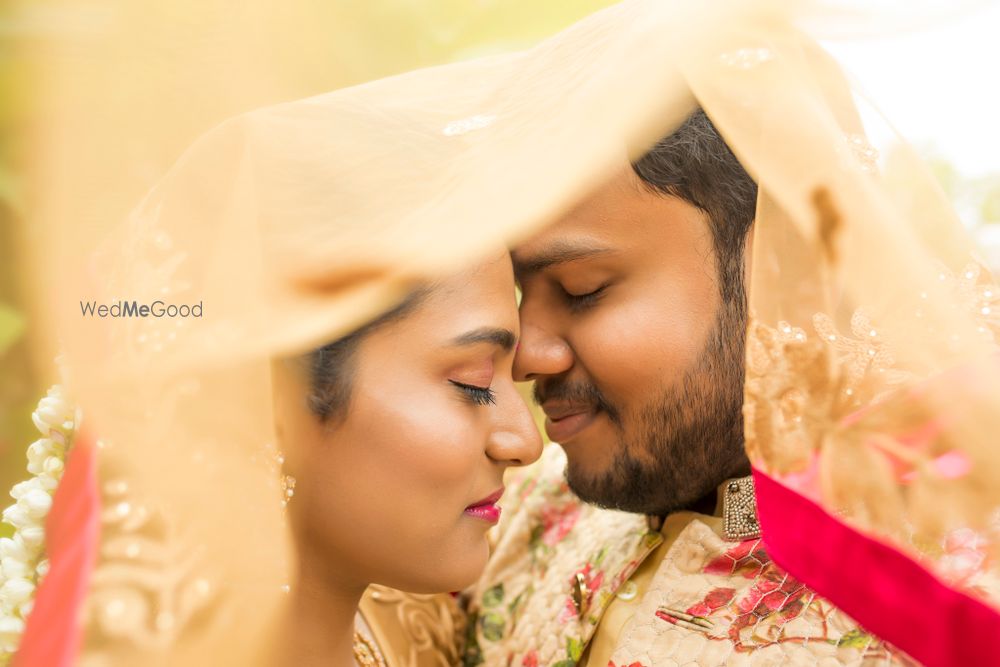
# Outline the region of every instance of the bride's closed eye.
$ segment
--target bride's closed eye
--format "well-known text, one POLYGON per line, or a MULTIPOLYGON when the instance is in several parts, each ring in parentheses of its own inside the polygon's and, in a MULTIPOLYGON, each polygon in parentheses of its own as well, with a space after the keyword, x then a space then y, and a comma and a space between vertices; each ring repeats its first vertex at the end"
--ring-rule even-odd
POLYGON ((449 380, 450 383, 457 388, 470 400, 477 405, 496 405, 496 393, 489 387, 483 387, 465 383, 454 380, 449 380))
POLYGON ((466 399, 476 406, 496 405, 496 392, 491 388, 495 372, 494 359, 498 354, 511 355, 516 343, 516 335, 509 329, 485 326, 462 333, 451 341, 451 348, 462 350, 463 355, 470 355, 462 362, 451 367, 447 374, 448 382, 466 399))

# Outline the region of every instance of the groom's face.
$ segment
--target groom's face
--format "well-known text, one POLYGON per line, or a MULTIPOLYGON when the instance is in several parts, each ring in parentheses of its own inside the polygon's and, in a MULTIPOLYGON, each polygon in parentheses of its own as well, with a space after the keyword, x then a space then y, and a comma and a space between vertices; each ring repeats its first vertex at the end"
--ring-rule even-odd
POLYGON ((652 192, 628 168, 549 228, 513 252, 515 271, 523 294, 520 309, 522 335, 514 367, 516 379, 535 381, 535 394, 547 417, 545 426, 550 438, 564 446, 568 460, 567 477, 572 489, 586 501, 629 511, 662 514, 693 504, 731 475, 743 472, 741 410, 743 330, 742 313, 721 300, 712 234, 706 213, 681 199, 652 192))

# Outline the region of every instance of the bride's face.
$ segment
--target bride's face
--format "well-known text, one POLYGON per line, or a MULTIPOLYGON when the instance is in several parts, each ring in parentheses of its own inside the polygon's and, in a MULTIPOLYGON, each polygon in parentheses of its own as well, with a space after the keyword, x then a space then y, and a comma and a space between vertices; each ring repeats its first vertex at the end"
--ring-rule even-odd
POLYGON ((537 460, 542 446, 530 413, 512 381, 512 362, 519 326, 512 270, 507 254, 440 283, 401 316, 363 335, 350 355, 343 402, 324 420, 307 400, 310 390, 308 373, 277 380, 278 428, 287 453, 286 470, 296 478, 295 493, 288 506, 299 553, 300 581, 351 584, 373 582, 415 592, 455 591, 473 582, 484 567, 488 554, 486 532, 497 521, 495 502, 507 467, 537 460))

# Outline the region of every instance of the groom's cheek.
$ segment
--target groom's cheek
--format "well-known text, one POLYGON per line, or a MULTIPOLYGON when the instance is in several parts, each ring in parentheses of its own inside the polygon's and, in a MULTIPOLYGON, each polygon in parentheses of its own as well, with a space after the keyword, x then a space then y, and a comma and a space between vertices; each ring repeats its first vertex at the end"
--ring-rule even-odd
POLYGON ((621 294, 615 303, 608 303, 598 307, 585 322, 579 322, 573 336, 575 353, 586 374, 614 408, 625 414, 633 412, 636 406, 647 404, 650 396, 683 375, 687 369, 697 362, 704 338, 711 323, 711 315, 688 306, 690 300, 665 289, 653 290, 634 290, 634 294, 621 294))

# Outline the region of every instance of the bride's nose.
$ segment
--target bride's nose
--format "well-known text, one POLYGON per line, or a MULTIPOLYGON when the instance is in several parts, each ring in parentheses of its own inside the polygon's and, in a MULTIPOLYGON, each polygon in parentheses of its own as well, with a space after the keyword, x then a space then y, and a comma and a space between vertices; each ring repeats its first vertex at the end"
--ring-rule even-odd
POLYGON ((521 466, 530 464, 538 459, 542 450, 542 442, 540 434, 530 411, 522 396, 512 386, 498 398, 495 408, 496 418, 486 446, 486 453, 493 461, 512 466, 521 466))

